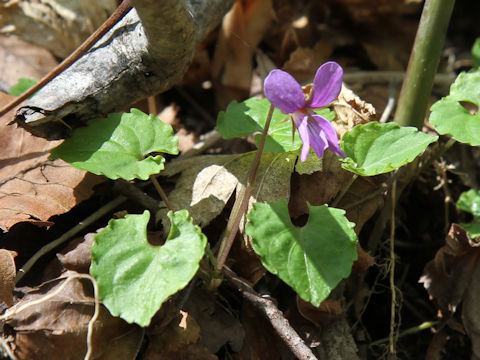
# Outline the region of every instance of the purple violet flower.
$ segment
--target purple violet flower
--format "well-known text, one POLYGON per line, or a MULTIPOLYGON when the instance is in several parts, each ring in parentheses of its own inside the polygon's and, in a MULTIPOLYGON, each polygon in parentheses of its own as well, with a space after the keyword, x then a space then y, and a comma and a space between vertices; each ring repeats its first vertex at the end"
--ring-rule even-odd
POLYGON ((264 84, 265 95, 272 104, 286 114, 291 114, 294 123, 298 130, 303 144, 300 158, 302 162, 306 161, 311 146, 320 159, 323 155, 324 151, 328 149, 339 156, 346 157, 345 153, 340 149, 336 131, 330 122, 323 117, 313 112, 312 108, 322 108, 327 106, 338 97, 342 86, 343 70, 340 65, 335 62, 327 62, 318 68, 312 85, 303 88, 289 73, 278 69, 272 70, 266 78, 264 84))

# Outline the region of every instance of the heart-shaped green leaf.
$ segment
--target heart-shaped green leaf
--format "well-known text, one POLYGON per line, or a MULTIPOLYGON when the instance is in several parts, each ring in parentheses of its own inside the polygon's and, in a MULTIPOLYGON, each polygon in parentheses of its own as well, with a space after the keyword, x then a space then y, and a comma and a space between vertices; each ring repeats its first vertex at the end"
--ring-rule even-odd
POLYGON ((162 304, 167 298, 186 286, 198 270, 199 263, 203 256, 207 240, 199 227, 194 225, 186 210, 182 210, 175 213, 170 212, 171 228, 167 240, 163 246, 151 246, 147 240, 146 228, 150 215, 147 210, 141 215, 126 215, 124 219, 110 220, 108 226, 95 236, 95 243, 91 250, 92 260, 90 272, 99 284, 101 300, 114 316, 119 316, 130 323, 134 322, 142 326, 148 326, 153 316, 160 308, 162 304))
POLYGON ((148 156, 152 153, 161 152, 172 154, 178 154, 178 139, 174 136, 172 127, 164 123, 153 115, 148 115, 136 109, 131 109, 131 113, 115 114, 109 114, 106 119, 90 121, 87 127, 78 129, 74 132, 73 136, 52 151, 52 156, 64 160, 77 168, 89 171, 98 175, 104 175, 111 179, 122 178, 129 181, 135 178, 144 180, 148 179, 149 175, 159 173, 164 167, 164 158, 160 155, 148 156))
MULTIPOLYGON (((263 131, 270 108, 271 104, 267 99, 263 99, 252 97, 240 103, 233 101, 227 108, 225 112, 220 112, 218 116, 216 130, 220 132, 225 139, 229 139, 244 136, 263 131)), ((264 151, 267 152, 282 153, 299 149, 302 144, 297 132, 292 140, 292 122, 289 118, 290 116, 283 113, 279 110, 275 108, 266 140, 264 151)), ((326 108, 316 112, 331 121, 335 116, 335 113, 326 108)), ((258 146, 260 142, 261 134, 257 134, 254 139, 258 146)))
POLYGON ((432 105, 429 122, 434 125, 438 133, 443 134, 449 134, 457 141, 474 146, 480 145, 480 115, 478 111, 480 104, 480 70, 465 72, 460 74, 450 88, 450 95, 441 99, 432 105), (465 104, 471 103, 468 110, 461 102, 465 104))
POLYGON ((462 193, 459 198, 456 204, 459 209, 467 212, 473 215, 474 217, 479 218, 480 216, 480 191, 474 189, 470 189, 470 190, 462 193))
POLYGON ((366 124, 358 125, 344 135, 342 139, 341 146, 347 157, 343 161, 342 167, 347 170, 363 176, 372 176, 388 172, 396 169, 411 161, 426 149, 429 144, 437 140, 438 136, 427 134, 420 132, 415 127, 401 127, 394 123, 380 124, 376 122, 371 122, 366 124))
POLYGON ((263 265, 271 272, 277 275, 297 292, 301 298, 317 306, 323 301, 342 279, 347 277, 350 273, 353 262, 357 257, 356 245, 357 237, 353 230, 354 224, 346 219, 344 210, 331 208, 326 205, 318 206, 309 206, 310 214, 307 224, 301 228, 295 227, 291 222, 286 201, 284 199, 276 202, 266 203, 256 203, 248 215, 249 222, 246 227, 247 234, 251 236, 254 250, 261 258, 263 265))

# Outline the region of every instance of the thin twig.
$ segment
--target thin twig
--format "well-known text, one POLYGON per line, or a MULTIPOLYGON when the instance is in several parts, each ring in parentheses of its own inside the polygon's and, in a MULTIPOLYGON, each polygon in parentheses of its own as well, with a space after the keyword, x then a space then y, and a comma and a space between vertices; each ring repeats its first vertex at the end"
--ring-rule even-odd
POLYGON ((14 100, 2 108, 0 110, 0 117, 34 94, 61 73, 73 64, 77 60, 85 54, 97 41, 117 23, 130 11, 132 7, 129 0, 124 0, 104 23, 91 35, 70 55, 45 76, 36 84, 14 100))
MULTIPOLYGON (((375 83, 402 82, 407 74, 403 71, 359 71, 357 72, 348 72, 344 73, 343 81, 346 83, 364 83, 362 84, 375 83)), ((434 84, 444 87, 448 87, 455 79, 455 75, 451 74, 436 74, 434 78, 434 84)))
POLYGON ((395 222, 396 190, 396 180, 393 181, 391 193, 392 198, 391 217, 390 221, 391 225, 390 230, 390 263, 391 261, 390 270, 390 278, 391 302, 390 332, 389 337, 389 350, 391 355, 395 356, 396 354, 395 346, 396 340, 395 336, 396 304, 395 270, 395 222))
POLYGON ((169 210, 174 211, 174 209, 171 203, 170 203, 166 194, 154 175, 150 175, 150 179, 152 182, 155 188, 159 194, 162 199, 165 203, 169 210))
POLYGON ((179 155, 178 158, 172 160, 172 162, 192 157, 202 153, 213 146, 222 139, 222 135, 215 130, 213 130, 203 135, 203 139, 195 144, 193 148, 179 155))
POLYGON ((395 106, 396 99, 395 95, 397 87, 397 82, 391 82, 389 88, 389 94, 388 98, 387 103, 381 116, 379 120, 379 123, 386 123, 388 120, 395 106))
MULTIPOLYGON (((419 325, 405 330, 398 335, 398 338, 408 335, 412 334, 416 334, 421 331, 429 329, 436 325, 437 325, 441 322, 439 321, 427 321, 419 325)), ((389 341, 389 340, 388 336, 387 338, 383 338, 370 343, 370 347, 378 345, 385 343, 389 341)))
POLYGON ((158 111, 156 103, 156 99, 155 95, 154 95, 147 97, 148 111, 151 115, 152 114, 156 116, 158 115, 158 111))
POLYGON ((335 199, 332 203, 331 205, 332 207, 336 207, 341 200, 348 191, 358 177, 358 174, 353 174, 353 175, 349 181, 343 188, 341 192, 335 199))
POLYGON ((247 301, 249 301, 255 308, 263 313, 282 340, 283 340, 297 358, 301 360, 315 360, 317 359, 310 348, 309 348, 277 307, 273 301, 268 298, 265 298, 257 294, 251 286, 244 280, 239 277, 231 270, 226 265, 223 268, 226 280, 237 289, 247 301))
POLYGON ((260 143, 255 157, 251 167, 246 187, 238 211, 231 216, 227 224, 225 236, 223 237, 217 259, 217 270, 221 271, 224 265, 239 228, 240 223, 248 207, 248 203, 252 192, 264 147, 274 109, 273 105, 271 105, 267 118, 260 143))
POLYGON ((36 262, 40 258, 78 233, 102 217, 110 212, 126 200, 125 196, 119 196, 103 206, 64 234, 62 236, 38 250, 23 266, 18 272, 14 280, 16 285, 20 281, 36 262))

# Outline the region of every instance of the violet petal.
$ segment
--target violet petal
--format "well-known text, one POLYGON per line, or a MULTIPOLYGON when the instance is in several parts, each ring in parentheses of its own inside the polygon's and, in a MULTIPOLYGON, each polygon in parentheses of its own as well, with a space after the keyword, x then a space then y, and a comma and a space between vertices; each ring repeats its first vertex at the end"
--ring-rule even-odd
POLYGON ((264 81, 264 91, 265 95, 272 104, 274 106, 282 111, 283 113, 288 114, 293 113, 306 106, 305 98, 301 86, 291 75, 284 71, 276 69, 271 71, 264 81))
POLYGON ((328 139, 325 134, 323 130, 322 124, 316 119, 310 115, 307 121, 307 127, 309 135, 310 145, 315 152, 318 158, 322 158, 324 152, 328 147, 328 139))
POLYGON ((335 62, 327 62, 318 69, 314 79, 312 98, 308 107, 315 108, 320 108, 328 105, 337 98, 340 93, 342 87, 343 71, 340 65, 335 62))
POLYGON ((339 156, 346 157, 346 155, 340 148, 338 139, 336 131, 332 124, 328 120, 323 117, 319 115, 311 115, 310 122, 318 124, 317 126, 320 127, 325 137, 326 142, 328 149, 334 153, 339 156))
POLYGON ((310 135, 308 127, 308 120, 307 116, 303 116, 302 118, 297 117, 295 120, 295 125, 296 125, 301 139, 303 144, 302 147, 300 158, 301 162, 305 162, 308 157, 310 149, 310 135))

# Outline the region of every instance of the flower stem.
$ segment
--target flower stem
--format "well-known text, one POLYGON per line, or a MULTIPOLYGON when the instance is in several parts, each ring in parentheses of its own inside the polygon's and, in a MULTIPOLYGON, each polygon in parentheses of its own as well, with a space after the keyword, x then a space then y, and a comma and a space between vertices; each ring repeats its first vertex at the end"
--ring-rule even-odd
POLYGON ((154 175, 150 175, 150 179, 152 182, 155 188, 159 194, 162 199, 165 203, 169 210, 174 211, 172 204, 170 203, 166 194, 161 186, 157 180, 154 175))
POLYGON ((433 84, 445 38, 450 18, 454 5, 455 0, 426 0, 423 10, 409 62, 406 77, 403 83, 394 120, 397 123, 402 126, 414 126, 420 129, 422 128, 428 104, 428 100, 432 90, 433 84))
POLYGON ((251 167, 247 183, 238 211, 232 211, 232 215, 228 221, 225 233, 222 239, 217 259, 217 270, 221 271, 224 265, 238 231, 241 220, 247 210, 249 201, 253 188, 263 151, 274 109, 274 105, 271 105, 267 118, 260 143, 255 157, 251 167))
POLYGON ((347 184, 345 185, 340 193, 331 204, 332 207, 336 207, 353 184, 358 177, 358 174, 353 174, 353 175, 347 184))

